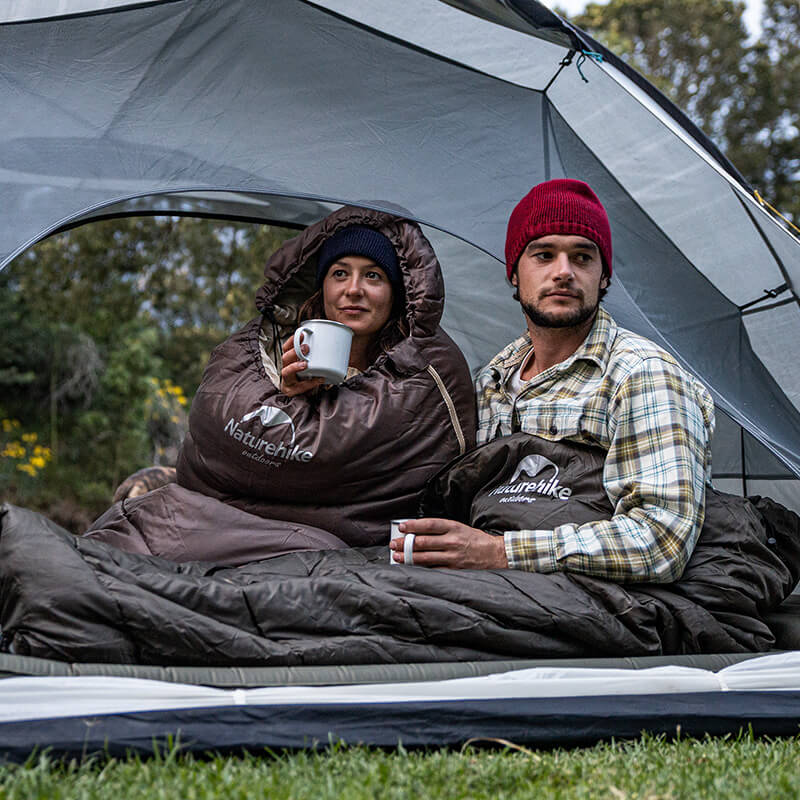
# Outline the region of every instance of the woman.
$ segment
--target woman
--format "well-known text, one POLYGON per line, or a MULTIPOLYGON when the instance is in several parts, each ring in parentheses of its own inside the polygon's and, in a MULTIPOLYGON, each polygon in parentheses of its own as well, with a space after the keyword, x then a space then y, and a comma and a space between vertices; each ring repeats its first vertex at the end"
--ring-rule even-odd
MULTIPOLYGON (((301 307, 298 317, 298 324, 310 319, 328 319, 345 325, 353 331, 348 378, 365 370, 381 354, 408 335, 408 327, 404 317, 405 308, 403 283, 396 252, 390 240, 377 230, 361 226, 352 226, 342 229, 326 240, 320 249, 317 266, 317 290, 301 307)), ((313 390, 325 384, 322 378, 303 378, 307 363, 296 356, 293 335, 283 345, 281 388, 286 395, 293 396, 313 390)), ((308 345, 302 344, 303 353, 308 353, 308 345)))
POLYGON ((284 550, 368 545, 388 543, 390 519, 415 516, 423 485, 438 469, 474 444, 475 412, 471 379, 463 355, 439 325, 444 296, 440 264, 417 224, 379 212, 345 206, 286 243, 269 259, 255 303, 261 315, 220 345, 212 355, 192 404, 188 432, 177 465, 177 483, 115 506, 94 525, 93 536, 134 549, 179 560, 202 559, 235 563, 275 554, 278 539, 284 550), (322 317, 346 324, 354 333, 348 375, 342 385, 324 385, 320 379, 302 379, 306 362, 296 356, 289 338, 301 321, 322 317))

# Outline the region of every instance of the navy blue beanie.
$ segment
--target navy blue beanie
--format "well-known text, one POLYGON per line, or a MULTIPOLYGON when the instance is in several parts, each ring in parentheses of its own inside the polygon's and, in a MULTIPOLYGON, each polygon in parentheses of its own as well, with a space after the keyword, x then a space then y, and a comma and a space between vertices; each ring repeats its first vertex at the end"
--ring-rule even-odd
POLYGON ((374 229, 361 226, 349 226, 338 231, 324 242, 319 252, 317 274, 317 286, 321 287, 330 266, 342 257, 352 255, 368 257, 384 270, 397 295, 401 295, 403 291, 403 283, 396 252, 394 246, 386 236, 374 229))

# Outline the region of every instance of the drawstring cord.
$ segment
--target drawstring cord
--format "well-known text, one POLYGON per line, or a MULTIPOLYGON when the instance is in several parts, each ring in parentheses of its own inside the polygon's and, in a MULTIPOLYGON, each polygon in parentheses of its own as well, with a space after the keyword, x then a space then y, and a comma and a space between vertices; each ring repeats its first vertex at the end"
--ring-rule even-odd
MULTIPOLYGON (((579 54, 576 64, 580 76, 585 83, 589 82, 583 73, 581 68, 587 58, 599 63, 603 62, 604 58, 602 54, 597 52, 582 50, 579 54)), ((542 93, 546 94, 549 89, 564 69, 572 63, 576 50, 569 50, 559 63, 559 68, 544 88, 542 93)))
POLYGON ((605 60, 601 53, 590 51, 580 51, 578 59, 576 63, 576 67, 582 79, 585 83, 590 82, 583 73, 582 69, 581 69, 587 58, 591 59, 597 63, 601 63, 605 60))
POLYGON ((273 308, 266 308, 262 310, 262 318, 267 317, 271 324, 273 351, 273 356, 276 368, 280 374, 282 366, 282 348, 279 340, 280 332, 278 325, 275 319, 273 308))
POLYGON ((791 228, 798 233, 800 233, 800 228, 792 223, 792 222, 779 211, 765 200, 756 189, 753 193, 757 201, 776 215, 786 223, 791 228))

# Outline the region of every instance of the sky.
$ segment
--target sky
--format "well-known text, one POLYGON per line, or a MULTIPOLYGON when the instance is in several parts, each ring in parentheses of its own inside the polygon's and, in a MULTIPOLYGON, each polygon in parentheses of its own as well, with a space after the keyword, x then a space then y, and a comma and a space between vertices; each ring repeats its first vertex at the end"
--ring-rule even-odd
MULTIPOLYGON (((760 21, 763 4, 763 0, 745 0, 746 9, 744 15, 744 21, 751 35, 755 35, 760 29, 760 21)), ((587 0, 539 0, 550 9, 558 6, 566 10, 569 15, 581 13, 587 4, 587 0)))

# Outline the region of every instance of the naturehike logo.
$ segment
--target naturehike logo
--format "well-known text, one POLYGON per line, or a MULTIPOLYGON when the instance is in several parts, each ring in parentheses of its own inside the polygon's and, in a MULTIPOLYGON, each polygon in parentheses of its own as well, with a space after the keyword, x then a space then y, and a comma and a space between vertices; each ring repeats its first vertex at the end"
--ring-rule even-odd
POLYGON ((568 500, 572 493, 572 489, 561 485, 558 480, 559 468, 555 463, 540 455, 531 455, 523 458, 518 464, 509 483, 501 485, 492 490, 488 495, 505 495, 498 501, 502 503, 515 502, 533 503, 538 498, 530 495, 539 495, 564 501, 568 500), (552 468, 555 472, 551 477, 537 481, 519 481, 519 477, 536 478, 544 469, 552 468))
POLYGON ((510 481, 511 485, 523 474, 527 477, 532 478, 539 474, 542 470, 548 466, 554 468, 555 472, 554 478, 558 476, 559 469, 556 464, 541 455, 536 454, 527 456, 520 461, 510 481))
POLYGON ((256 410, 245 415, 241 421, 242 424, 251 420, 257 417, 261 420, 262 426, 266 428, 284 424, 290 424, 292 433, 291 444, 294 445, 295 435, 295 430, 293 422, 289 416, 284 412, 278 409, 265 405, 263 405, 256 410))
POLYGON ((245 445, 246 449, 242 454, 263 463, 270 463, 275 466, 279 466, 281 461, 293 461, 308 462, 314 457, 312 452, 300 449, 295 443, 295 428, 292 419, 283 411, 267 405, 261 405, 258 409, 244 415, 238 424, 232 417, 226 424, 224 430, 229 436, 245 445), (288 445, 283 441, 276 444, 254 435, 242 427, 246 423, 258 419, 264 428, 289 425, 291 429, 291 439, 288 445), (280 459, 273 462, 269 459, 280 459))

